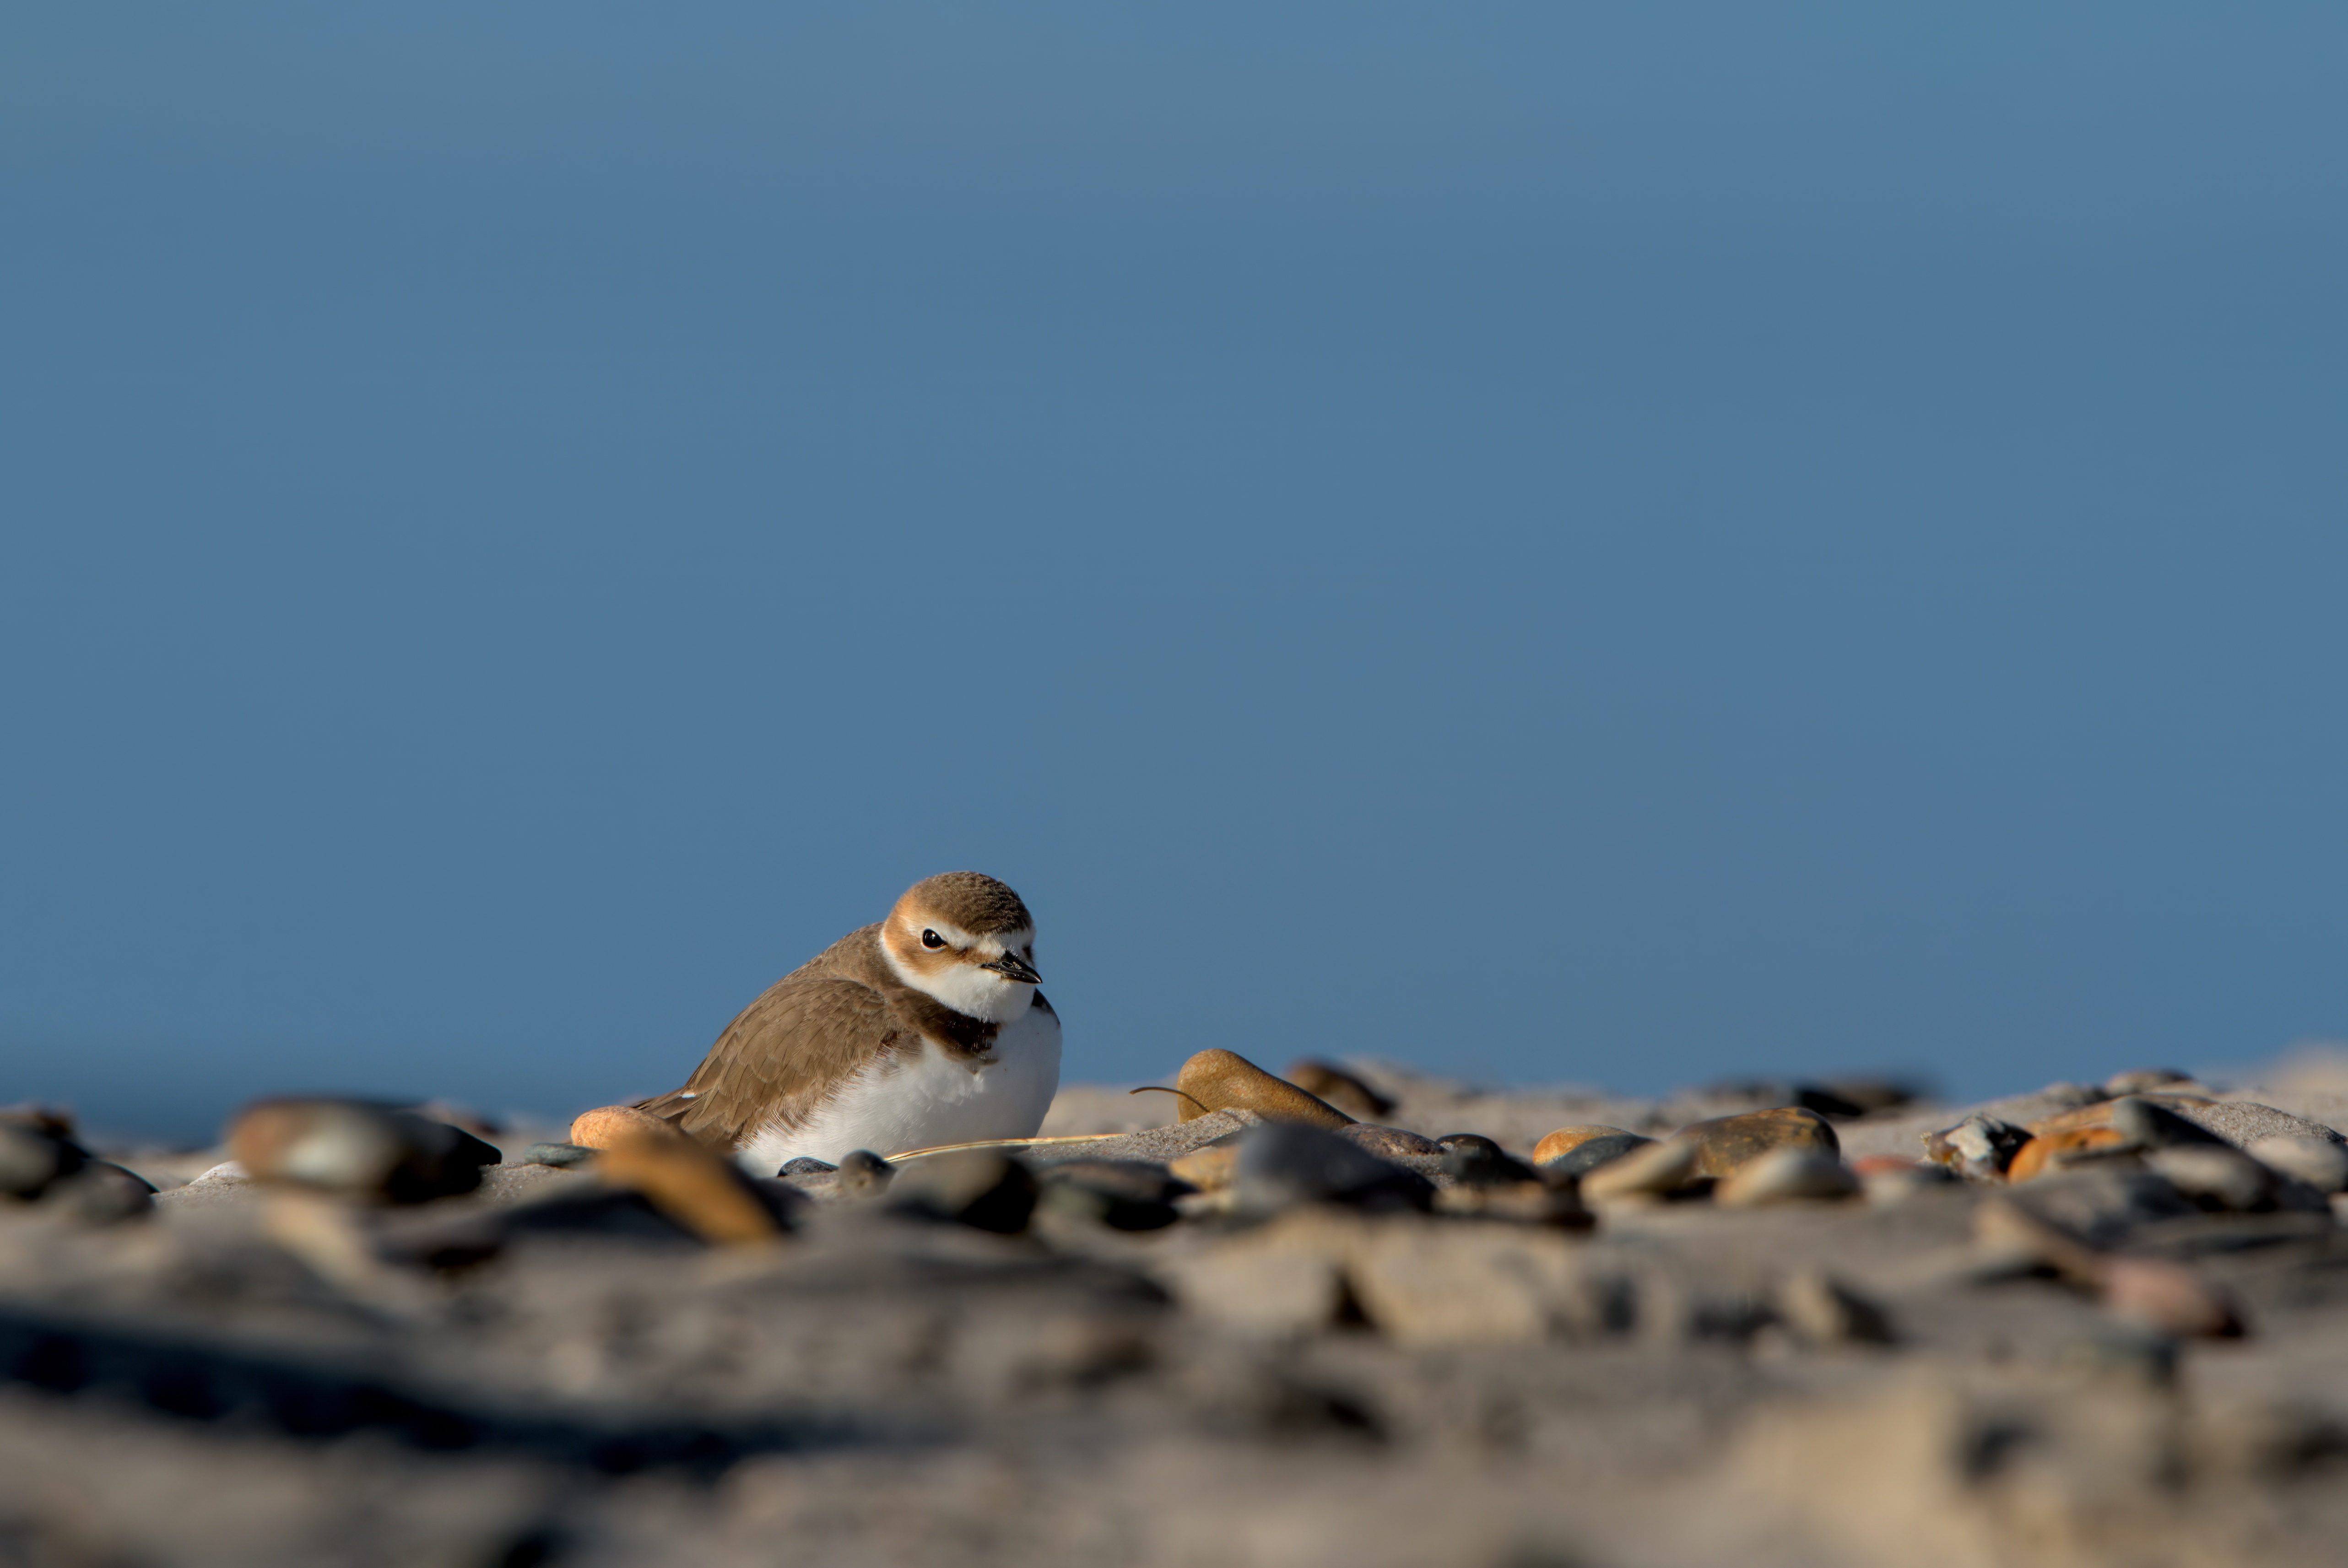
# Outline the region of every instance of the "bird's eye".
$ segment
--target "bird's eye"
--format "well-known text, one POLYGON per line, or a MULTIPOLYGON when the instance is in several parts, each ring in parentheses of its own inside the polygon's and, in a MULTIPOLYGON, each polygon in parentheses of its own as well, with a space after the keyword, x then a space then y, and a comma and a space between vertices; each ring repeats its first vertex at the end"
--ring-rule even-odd
POLYGON ((925 948, 934 950, 942 948, 947 945, 944 940, 932 929, 925 929, 922 934, 922 942, 925 948))

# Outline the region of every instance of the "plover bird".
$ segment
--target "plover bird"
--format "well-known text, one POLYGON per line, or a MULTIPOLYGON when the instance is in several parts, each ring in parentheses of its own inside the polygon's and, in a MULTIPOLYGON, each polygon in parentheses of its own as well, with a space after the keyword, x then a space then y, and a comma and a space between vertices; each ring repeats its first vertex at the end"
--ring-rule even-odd
POLYGON ((757 1174, 771 1175, 789 1158, 812 1157, 834 1163, 854 1149, 887 1155, 942 1143, 1034 1137, 1057 1088, 1062 1030, 1033 966, 1034 922, 1019 896, 1003 882, 979 873, 957 871, 928 878, 904 892, 884 921, 851 933, 771 986, 728 1025, 685 1087, 640 1104, 704 1143, 726 1150, 757 1174))

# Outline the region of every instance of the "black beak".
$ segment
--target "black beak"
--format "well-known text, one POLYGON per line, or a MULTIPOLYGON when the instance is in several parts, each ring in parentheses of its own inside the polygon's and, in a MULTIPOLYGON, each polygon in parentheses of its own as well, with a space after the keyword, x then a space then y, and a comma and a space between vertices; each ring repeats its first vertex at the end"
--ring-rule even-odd
POLYGON ((983 969, 998 973, 1010 981, 1033 985, 1040 983, 1040 976, 1034 967, 1015 954, 1007 952, 994 961, 980 965, 983 969))

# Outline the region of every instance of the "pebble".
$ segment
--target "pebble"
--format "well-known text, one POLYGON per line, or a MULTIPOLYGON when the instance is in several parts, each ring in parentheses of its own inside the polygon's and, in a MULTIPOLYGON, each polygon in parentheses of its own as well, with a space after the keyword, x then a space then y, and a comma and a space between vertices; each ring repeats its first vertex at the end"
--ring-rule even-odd
POLYGON ((662 1132, 618 1136, 600 1152, 595 1171, 611 1187, 638 1192, 660 1212, 712 1245, 747 1245, 772 1242, 782 1233, 779 1220, 734 1161, 664 1126, 662 1132))
POLYGON ((1538 1161, 1539 1170, 1545 1179, 1553 1181, 1578 1178, 1637 1150, 1653 1145, 1656 1140, 1626 1130, 1607 1129, 1600 1135, 1577 1141, 1563 1152, 1538 1161))
POLYGON ((1488 1137, 1469 1132, 1445 1135, 1434 1140, 1442 1156, 1444 1172, 1454 1180, 1471 1186, 1500 1186, 1539 1181, 1539 1174, 1529 1165, 1512 1156, 1488 1137))
POLYGON ((1235 1053, 1217 1048, 1194 1054, 1179 1072, 1175 1087, 1181 1096, 1179 1120, 1187 1121, 1212 1111, 1232 1109, 1247 1109, 1267 1121, 1306 1124, 1333 1130, 1352 1124, 1354 1119, 1294 1085, 1278 1078, 1235 1053))
POLYGON ((77 1145, 33 1125, 11 1119, 0 1121, 0 1193, 25 1201, 38 1198, 52 1183, 79 1169, 84 1157, 77 1145))
POLYGON ((498 1149, 453 1126, 373 1102, 334 1099, 276 1099, 253 1102, 236 1116, 225 1139, 228 1154, 251 1178, 406 1203, 473 1191, 481 1183, 480 1168, 499 1163, 498 1149))
POLYGON ((593 1148, 567 1142, 539 1142, 530 1145, 525 1150, 521 1163, 567 1169, 582 1165, 592 1161, 597 1152, 593 1148))
POLYGON ((2115 1074, 2104 1081, 2102 1087, 2106 1093, 2115 1096, 2135 1095, 2168 1085, 2192 1082, 2191 1075, 2174 1068, 2153 1068, 2128 1070, 2115 1074))
POLYGON ((1746 1164, 1776 1148, 1805 1150, 1839 1158, 1839 1142, 1831 1126, 1818 1113, 1793 1106, 1712 1119, 1684 1127, 1675 1137, 1692 1143, 1698 1150, 1698 1175, 1726 1178, 1746 1164))
POLYGON ((1621 1128, 1600 1125, 1578 1125, 1555 1130, 1542 1137, 1536 1144, 1532 1154, 1535 1164, 1547 1164, 1594 1140, 1630 1138, 1643 1142, 1652 1140, 1621 1128))
POLYGON ((2155 1100, 2130 1094, 2112 1100, 2106 1108, 2111 1127, 2140 1146, 2151 1150, 2222 1145, 2224 1140, 2155 1100))
POLYGON ((1648 1200, 1676 1191, 1698 1179, 1703 1151, 1693 1140, 1676 1137, 1659 1142, 1652 1142, 1597 1167, 1581 1179, 1581 1195, 1591 1202, 1648 1200))
POLYGON ((1748 1161, 1718 1185, 1714 1201, 1727 1207, 1754 1207, 1790 1202, 1842 1200, 1860 1193, 1860 1181, 1838 1158, 1800 1147, 1780 1146, 1748 1161))
POLYGON ((1926 1158, 1967 1180, 1994 1181, 2004 1178, 2017 1152, 2031 1140, 2028 1130, 1990 1116, 1976 1113, 1956 1126, 1926 1136, 1926 1158))
POLYGON ((2126 1152, 2136 1147, 2133 1140, 2116 1129, 2107 1126, 2075 1126, 2034 1137, 2018 1150, 2007 1169, 2007 1181, 2024 1182, 2084 1160, 2126 1152))
POLYGON ((778 1177, 787 1178, 829 1174, 836 1171, 840 1168, 830 1162, 810 1157, 800 1156, 793 1158, 784 1162, 778 1172, 778 1177))
POLYGON ((2328 1195, 2348 1189, 2348 1147, 2305 1135, 2283 1134, 2262 1137, 2250 1143, 2247 1152, 2268 1168, 2305 1184, 2318 1192, 2328 1195))
POLYGON ((51 1184, 40 1198, 43 1208, 82 1224, 108 1224, 153 1213, 155 1188, 135 1173, 110 1162, 90 1160, 77 1171, 51 1184))
POLYGON ((1383 1161, 1330 1131, 1293 1122, 1274 1121, 1241 1135, 1231 1188, 1237 1208, 1247 1214, 1271 1214, 1301 1203, 1332 1202, 1373 1212, 1430 1208, 1435 1189, 1425 1177, 1383 1161))
POLYGON ((570 1143, 592 1150, 607 1149, 623 1138, 645 1135, 685 1136, 673 1124, 631 1105, 613 1105, 589 1109, 574 1119, 570 1130, 570 1143))
POLYGON ((1403 1129, 1361 1122, 1335 1130, 1338 1135, 1382 1159, 1438 1157, 1444 1152, 1437 1141, 1403 1129))
MULTIPOLYGON (((836 1167, 826 1167, 838 1171, 833 1191, 837 1196, 858 1198, 877 1197, 888 1191, 895 1174, 895 1167, 887 1160, 870 1150, 857 1150, 847 1152, 836 1167)), ((784 1169, 785 1173, 791 1173, 788 1165, 784 1169)))
POLYGON ((1047 1165, 1038 1172, 1043 1203, 1056 1212, 1078 1215, 1120 1231, 1159 1230, 1179 1218, 1173 1200, 1195 1190, 1161 1165, 1142 1161, 1082 1159, 1047 1165))
MULTIPOLYGON (((959 1223, 999 1234, 1014 1234, 1025 1230, 1037 1202, 1039 1185, 1034 1174, 1023 1161, 994 1150, 964 1149, 899 1162, 889 1190, 888 1206, 894 1212, 959 1223)), ((841 1162, 842 1181, 846 1179, 852 1154, 841 1162)))
POLYGON ((1396 1102, 1338 1065, 1315 1058, 1300 1058, 1288 1067, 1282 1077, 1291 1083, 1361 1121, 1376 1121, 1395 1110, 1396 1102))

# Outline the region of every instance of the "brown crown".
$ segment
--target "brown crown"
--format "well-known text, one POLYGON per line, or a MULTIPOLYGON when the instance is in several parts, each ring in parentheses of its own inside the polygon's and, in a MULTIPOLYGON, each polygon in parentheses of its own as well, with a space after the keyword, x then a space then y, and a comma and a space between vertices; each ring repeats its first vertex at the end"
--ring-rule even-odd
POLYGON ((916 883, 900 900, 901 906, 913 905, 976 936, 1033 928, 1034 922, 1022 900, 1008 885, 981 873, 964 871, 938 874, 916 883))

